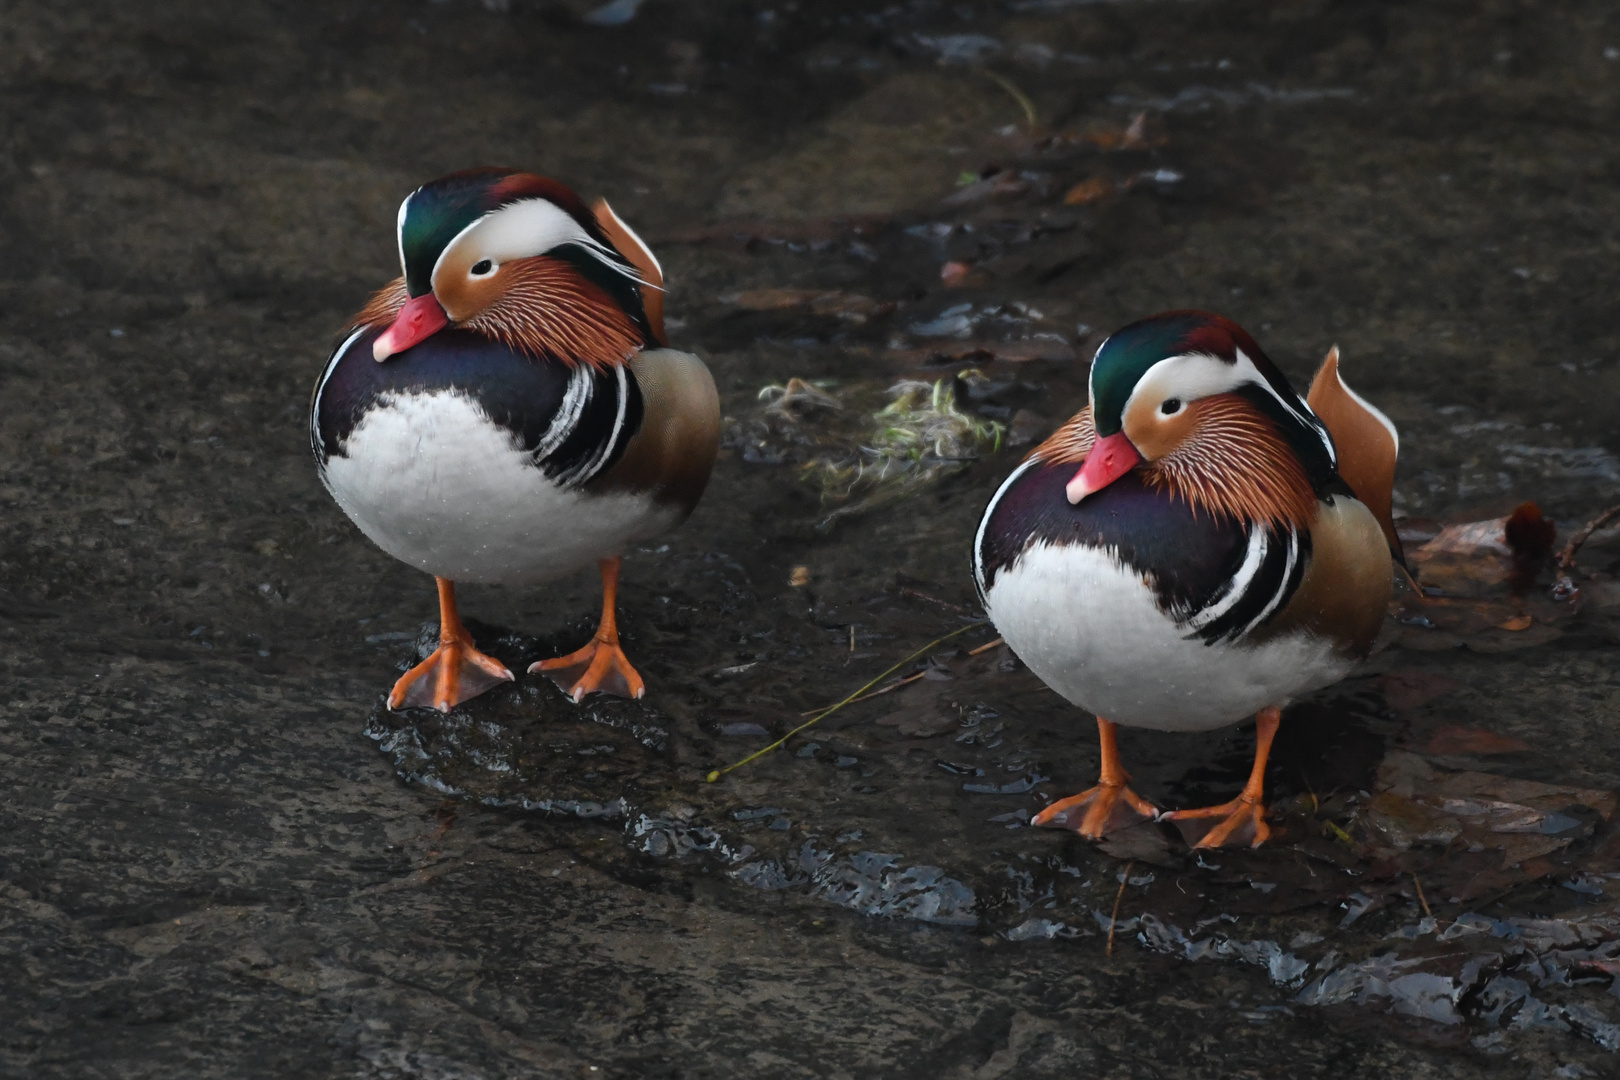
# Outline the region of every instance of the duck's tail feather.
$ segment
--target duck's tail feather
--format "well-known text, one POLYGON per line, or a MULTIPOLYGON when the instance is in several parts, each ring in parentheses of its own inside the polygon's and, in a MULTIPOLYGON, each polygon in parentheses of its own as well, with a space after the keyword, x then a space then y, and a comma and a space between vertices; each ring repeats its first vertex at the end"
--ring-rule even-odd
POLYGON ((1393 484, 1400 437, 1388 417, 1349 388, 1339 371, 1339 351, 1336 345, 1329 352, 1313 380, 1306 403, 1324 422, 1333 438, 1337 452, 1339 474, 1355 493, 1358 499, 1372 511, 1386 536, 1392 555, 1404 567, 1405 561, 1401 543, 1392 523, 1393 484))

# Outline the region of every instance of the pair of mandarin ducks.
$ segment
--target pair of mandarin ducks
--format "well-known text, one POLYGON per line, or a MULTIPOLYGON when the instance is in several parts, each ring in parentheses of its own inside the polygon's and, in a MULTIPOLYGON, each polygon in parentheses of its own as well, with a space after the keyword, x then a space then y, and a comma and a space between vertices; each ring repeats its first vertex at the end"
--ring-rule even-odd
MULTIPOLYGON (((1344 677, 1370 650, 1387 606, 1400 547, 1389 514, 1398 437, 1388 419, 1344 385, 1332 351, 1303 401, 1246 331, 1219 315, 1179 310, 1132 323, 1103 342, 1090 369, 1090 404, 1029 455, 994 493, 976 532, 971 565, 982 603, 1009 646, 1051 689, 1097 717, 1102 753, 1098 785, 1050 805, 1033 820, 1095 837, 1144 819, 1212 819, 1201 846, 1266 840, 1262 777, 1283 704, 1344 677), (1202 732, 1257 715, 1255 767, 1241 795, 1222 806, 1164 813, 1129 788, 1116 746, 1116 726, 1202 732)), ((312 398, 311 439, 322 480, 343 511, 384 551, 438 579, 440 646, 395 683, 388 706, 449 708, 513 678, 506 666, 479 651, 456 613, 454 582, 521 584, 550 581, 597 561, 605 594, 598 633, 578 652, 532 665, 577 702, 592 691, 642 698, 645 684, 619 647, 615 600, 622 552, 676 527, 697 505, 717 456, 720 414, 713 378, 698 357, 666 347, 661 268, 648 248, 601 200, 591 208, 561 183, 529 173, 487 168, 451 174, 418 188, 399 207, 397 235, 402 274, 370 299, 325 367, 312 398)))

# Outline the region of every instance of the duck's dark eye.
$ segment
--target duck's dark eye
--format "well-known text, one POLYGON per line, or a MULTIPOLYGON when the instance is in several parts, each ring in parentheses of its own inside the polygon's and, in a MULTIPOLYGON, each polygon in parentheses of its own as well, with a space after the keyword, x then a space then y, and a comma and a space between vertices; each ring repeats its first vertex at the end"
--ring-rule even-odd
POLYGON ((1170 398, 1162 402, 1160 409, 1162 414, 1168 416, 1173 415, 1180 411, 1182 407, 1182 402, 1177 398, 1170 398))
POLYGON ((471 274, 475 276, 481 276, 486 275, 493 270, 493 264, 491 260, 487 259, 483 259, 474 264, 471 270, 471 274))

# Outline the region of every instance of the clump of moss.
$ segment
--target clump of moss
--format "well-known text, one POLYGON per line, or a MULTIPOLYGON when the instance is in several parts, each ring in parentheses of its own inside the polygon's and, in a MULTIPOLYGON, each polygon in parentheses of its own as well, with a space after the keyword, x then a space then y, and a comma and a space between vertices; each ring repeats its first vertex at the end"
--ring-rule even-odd
POLYGON ((931 382, 907 380, 888 388, 889 404, 865 416, 865 432, 856 444, 836 452, 819 454, 800 468, 805 479, 819 487, 823 506, 834 507, 817 525, 824 530, 841 517, 857 515, 925 485, 1000 448, 1005 430, 1003 424, 964 412, 958 407, 954 380, 942 379, 931 382))
POLYGON ((796 378, 761 388, 757 398, 766 405, 754 418, 730 423, 725 443, 740 450, 744 459, 757 464, 796 464, 804 481, 818 489, 822 504, 831 511, 817 523, 823 529, 839 518, 856 515, 922 486, 1001 448, 1007 430, 1003 424, 962 409, 968 381, 981 376, 974 370, 932 381, 904 380, 883 391, 857 386, 841 388, 832 380, 812 382, 796 378))

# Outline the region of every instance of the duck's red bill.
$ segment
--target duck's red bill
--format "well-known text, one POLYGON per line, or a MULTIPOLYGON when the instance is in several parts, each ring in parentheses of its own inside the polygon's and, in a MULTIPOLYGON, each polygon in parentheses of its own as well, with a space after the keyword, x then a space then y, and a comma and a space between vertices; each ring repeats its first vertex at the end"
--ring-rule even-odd
POLYGON ((1135 467, 1143 459, 1125 435, 1121 432, 1099 440, 1093 447, 1082 466, 1066 487, 1066 495, 1070 504, 1078 504, 1086 497, 1108 486, 1135 467))
POLYGON ((373 357, 380 363, 393 355, 411 348, 447 325, 448 316, 433 294, 430 292, 407 301, 392 324, 373 344, 373 357))

